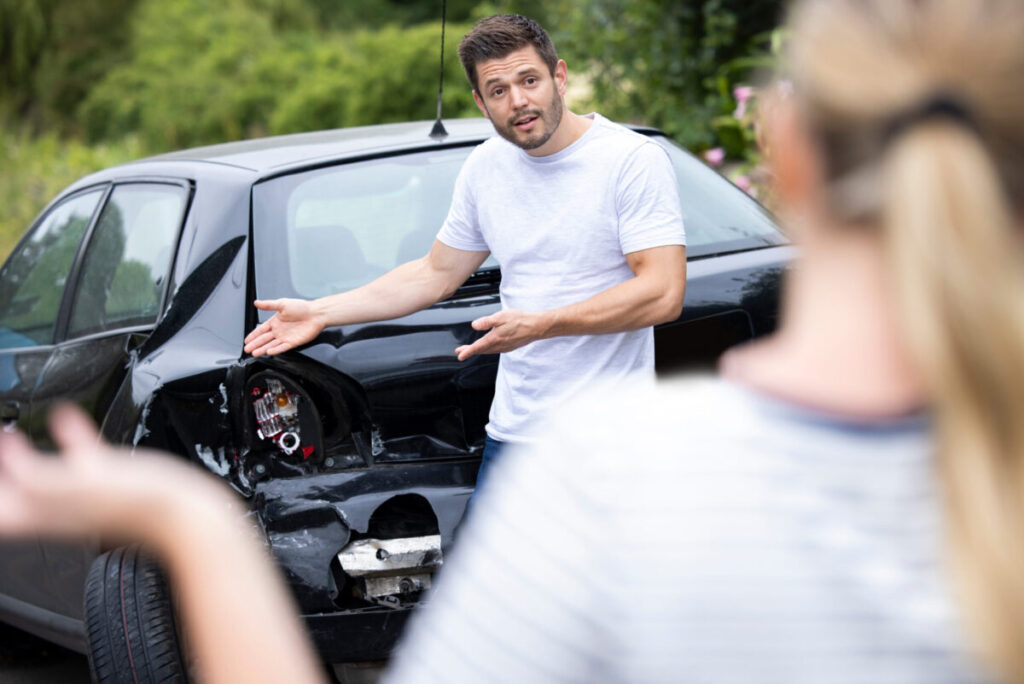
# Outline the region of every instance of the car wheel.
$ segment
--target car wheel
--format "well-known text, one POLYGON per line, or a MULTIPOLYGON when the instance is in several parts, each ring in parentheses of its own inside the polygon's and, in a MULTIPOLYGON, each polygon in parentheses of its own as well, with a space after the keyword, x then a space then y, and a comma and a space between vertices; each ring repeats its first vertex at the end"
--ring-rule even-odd
POLYGON ((90 569, 85 588, 85 614, 89 665, 93 681, 102 684, 187 683, 188 679, 166 580, 154 560, 136 546, 114 549, 96 558, 90 569))

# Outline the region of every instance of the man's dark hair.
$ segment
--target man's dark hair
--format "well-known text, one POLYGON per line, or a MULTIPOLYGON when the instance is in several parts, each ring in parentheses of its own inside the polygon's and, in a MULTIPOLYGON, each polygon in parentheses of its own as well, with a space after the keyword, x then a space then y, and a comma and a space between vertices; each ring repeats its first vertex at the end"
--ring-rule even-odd
POLYGON ((521 48, 532 45, 553 75, 558 61, 557 54, 548 34, 538 23, 531 19, 517 14, 502 14, 485 18, 479 21, 469 33, 464 36, 458 48, 459 56, 473 89, 478 91, 477 64, 493 59, 499 59, 521 48))

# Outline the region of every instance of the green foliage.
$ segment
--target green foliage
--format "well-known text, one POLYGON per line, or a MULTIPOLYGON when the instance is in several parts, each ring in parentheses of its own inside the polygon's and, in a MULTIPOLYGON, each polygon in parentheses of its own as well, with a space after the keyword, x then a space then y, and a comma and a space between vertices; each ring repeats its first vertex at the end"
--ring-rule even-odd
POLYGON ((35 138, 27 133, 0 129, 0 225, 0 258, 5 258, 20 237, 43 208, 64 187, 88 173, 142 156, 144 151, 138 140, 131 138, 114 143, 106 143, 89 146, 74 140, 61 140, 54 132, 35 138))
MULTIPOLYGON (((390 25, 375 31, 362 30, 344 34, 276 32, 269 15, 255 11, 246 0, 227 0, 213 4, 200 0, 141 0, 134 23, 133 59, 114 69, 91 91, 80 110, 88 139, 94 141, 116 138, 130 131, 138 132, 149 149, 162 150, 262 135, 432 117, 435 111, 440 23, 404 28, 390 25)), ((447 89, 445 100, 447 117, 474 111, 457 58, 446 60, 447 89)), ((450 58, 468 25, 451 25, 446 47, 450 58)))
POLYGON ((30 124, 36 131, 55 128, 67 133, 77 131, 72 113, 94 84, 111 68, 125 57, 128 43, 129 17, 138 0, 105 0, 101 2, 82 2, 78 0, 0 0, 0 114, 30 124))
MULTIPOLYGON (((91 171, 152 152, 262 135, 434 117, 436 102, 441 0, 0 0, 0 252, 6 254, 35 215, 64 185, 91 171)), ((577 110, 592 108, 614 118, 657 125, 694 151, 721 145, 731 160, 755 164, 753 122, 734 118, 734 86, 748 82, 754 70, 771 63, 781 0, 447 0, 445 117, 477 114, 455 48, 473 20, 495 13, 518 11, 546 25, 570 68, 571 85, 586 94, 571 101, 577 110)))
POLYGON ((752 68, 771 60, 751 60, 751 54, 765 55, 770 33, 779 19, 781 0, 561 0, 552 11, 556 19, 555 39, 577 73, 582 72, 592 87, 592 105, 616 119, 649 123, 660 127, 690 149, 703 149, 719 142, 711 121, 736 106, 731 94, 732 86, 749 77, 752 68))
POLYGON ((492 15, 513 13, 532 18, 543 26, 551 33, 553 32, 552 19, 549 9, 553 4, 550 0, 486 0, 476 5, 471 17, 475 21, 492 15))
MULTIPOLYGON (((333 43, 320 45, 312 54, 301 78, 293 87, 281 92, 270 122, 270 132, 278 133, 430 118, 435 117, 438 82, 440 23, 431 23, 408 29, 389 26, 377 31, 359 31, 333 43)), ((454 54, 459 39, 468 29, 467 25, 448 26, 446 41, 444 116, 448 118, 477 113, 464 73, 457 59, 446 58, 454 54)))
POLYGON ((239 91, 253 83, 257 92, 264 85, 260 79, 261 55, 277 46, 269 17, 254 11, 242 0, 222 0, 214 4, 199 0, 141 0, 132 23, 132 60, 114 68, 91 90, 80 111, 88 140, 116 139, 126 132, 138 131, 149 148, 160 150, 245 137, 259 121, 249 93, 239 91))
MULTIPOLYGON (((439 21, 441 17, 442 5, 441 0, 342 0, 304 0, 304 4, 314 8, 319 25, 328 29, 346 31, 355 28, 379 28, 387 24, 409 26, 424 22, 439 21)), ((479 0, 447 0, 447 18, 449 22, 465 22, 472 14, 479 0)), ((287 2, 287 0, 260 0, 264 2, 287 2)))

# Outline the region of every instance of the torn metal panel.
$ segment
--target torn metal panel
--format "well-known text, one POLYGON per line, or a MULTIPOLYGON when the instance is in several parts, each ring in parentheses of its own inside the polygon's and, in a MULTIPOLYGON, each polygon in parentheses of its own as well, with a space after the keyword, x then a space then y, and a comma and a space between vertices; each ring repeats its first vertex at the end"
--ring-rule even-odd
POLYGON ((408 574, 410 570, 419 570, 434 571, 442 565, 441 546, 441 539, 439 535, 426 535, 428 536, 394 539, 363 539, 351 542, 337 556, 343 570, 352 577, 389 577, 408 574))
POLYGON ((301 478, 264 481, 257 484, 254 502, 274 554, 283 568, 303 611, 307 613, 339 609, 335 600, 340 589, 331 571, 332 563, 354 535, 365 535, 370 531, 372 517, 390 500, 409 495, 420 497, 429 509, 420 521, 403 520, 403 533, 421 527, 421 536, 432 532, 438 536, 440 549, 448 549, 471 494, 479 461, 468 459, 456 462, 397 465, 357 471, 327 473, 301 478))
POLYGON ((356 591, 361 598, 380 602, 389 607, 398 605, 404 600, 416 600, 422 592, 430 588, 433 574, 442 564, 441 535, 424 536, 390 539, 369 538, 352 541, 339 552, 337 558, 343 573, 357 581, 356 591))

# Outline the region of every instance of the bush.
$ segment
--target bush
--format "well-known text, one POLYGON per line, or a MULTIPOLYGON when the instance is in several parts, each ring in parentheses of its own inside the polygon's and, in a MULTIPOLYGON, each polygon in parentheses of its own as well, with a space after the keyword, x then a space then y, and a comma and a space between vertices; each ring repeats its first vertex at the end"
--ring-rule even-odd
MULTIPOLYGON (((270 122, 270 131, 275 134, 318 129, 433 118, 436 112, 441 26, 438 22, 407 29, 390 26, 378 31, 359 31, 331 44, 321 44, 312 56, 310 66, 293 88, 282 93, 270 122)), ((465 25, 450 25, 446 33, 444 109, 445 118, 478 114, 466 78, 455 53, 458 41, 469 27, 465 25)))
MULTIPOLYGON (((138 132, 149 149, 163 150, 264 135, 433 117, 435 113, 441 27, 439 22, 406 28, 391 25, 375 31, 361 30, 345 34, 304 31, 276 32, 269 14, 253 10, 250 0, 225 0, 217 4, 197 0, 142 0, 135 16, 132 60, 114 69, 91 91, 80 110, 89 141, 115 139, 127 132, 138 132)), ((454 50, 467 25, 451 25, 446 43, 446 116, 458 116, 476 111, 454 50)))
POLYGON ((143 156, 143 148, 137 139, 129 138, 118 142, 88 146, 78 141, 63 141, 54 133, 35 138, 26 133, 0 129, 0 229, 0 258, 4 259, 45 205, 65 187, 82 176, 106 167, 143 156))
POLYGON ((79 111, 89 141, 121 138, 126 132, 137 132, 151 149, 162 150, 247 137, 250 128, 262 124, 265 114, 252 104, 266 86, 257 68, 262 63, 262 54, 277 45, 269 17, 253 10, 242 0, 221 0, 213 4, 200 0, 141 0, 134 16, 132 34, 132 60, 113 69, 92 89, 79 111), (256 92, 255 96, 244 91, 249 86, 256 92))
MULTIPOLYGON (((749 78, 752 67, 768 65, 767 46, 781 10, 781 0, 590 0, 560 0, 555 11, 561 28, 555 37, 576 67, 590 80, 593 105, 614 118, 657 126, 688 148, 698 151, 722 143, 711 121, 734 108, 733 86, 749 78)), ((723 137, 735 132, 722 129, 723 137)))

